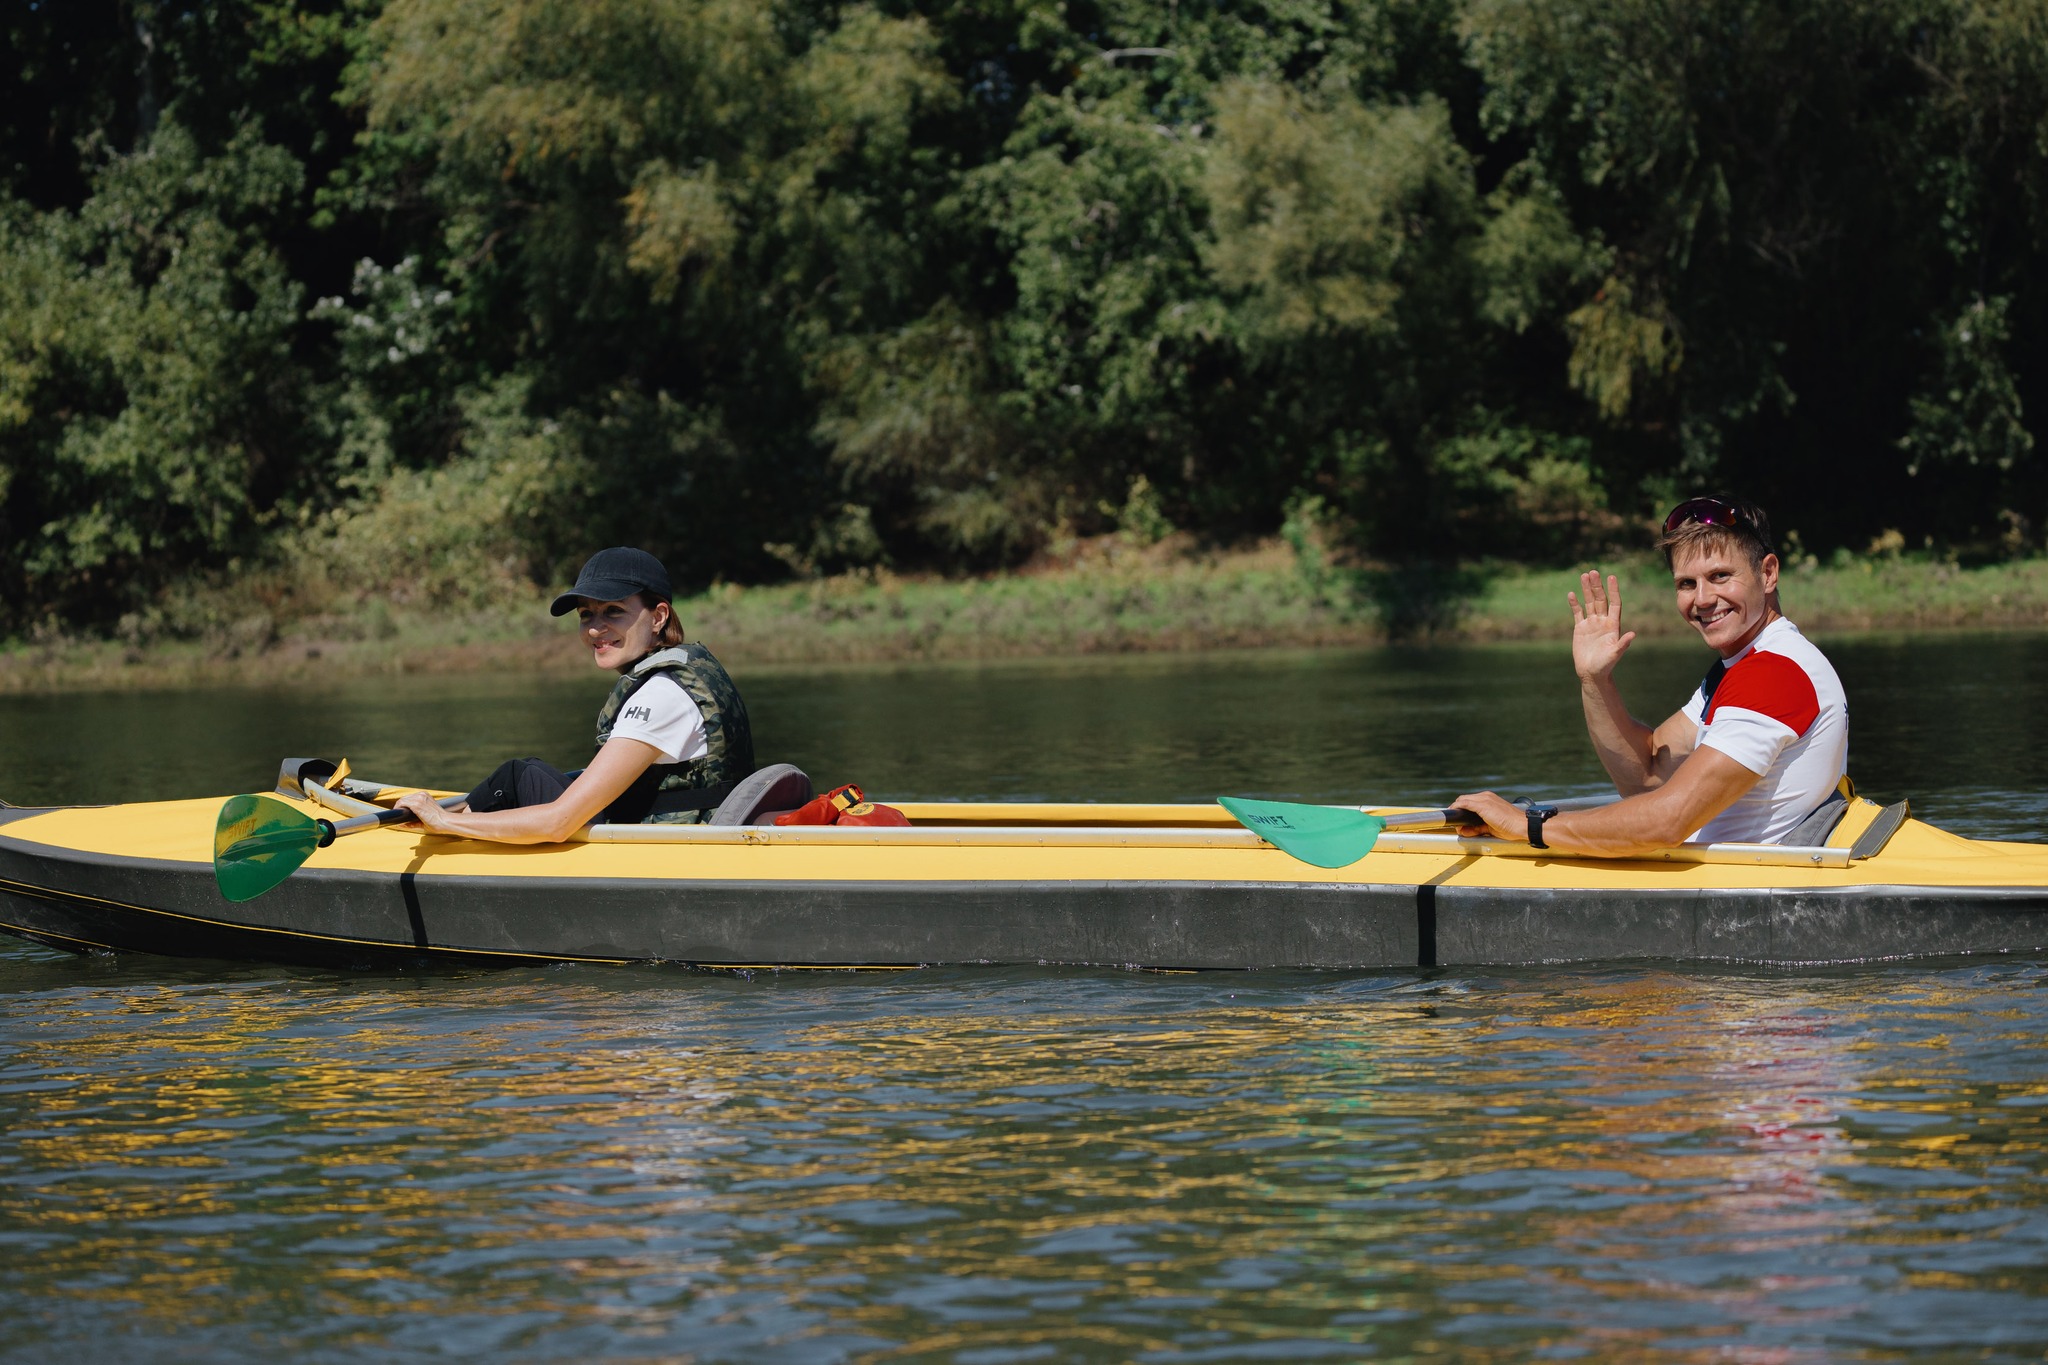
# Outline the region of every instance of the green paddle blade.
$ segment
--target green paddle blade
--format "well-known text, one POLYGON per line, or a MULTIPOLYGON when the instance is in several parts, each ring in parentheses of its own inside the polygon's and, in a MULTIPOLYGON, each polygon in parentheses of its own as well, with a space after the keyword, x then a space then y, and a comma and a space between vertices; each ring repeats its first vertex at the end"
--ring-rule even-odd
POLYGON ((272 797, 242 794, 228 799, 218 816, 214 842, 214 862, 217 884, 224 899, 240 903, 257 897, 289 877, 320 844, 324 832, 317 820, 272 797))
POLYGON ((1386 823, 1384 819, 1351 809, 1226 797, 1217 800, 1240 823, 1295 858, 1321 868, 1336 869, 1351 865, 1371 851, 1386 823))

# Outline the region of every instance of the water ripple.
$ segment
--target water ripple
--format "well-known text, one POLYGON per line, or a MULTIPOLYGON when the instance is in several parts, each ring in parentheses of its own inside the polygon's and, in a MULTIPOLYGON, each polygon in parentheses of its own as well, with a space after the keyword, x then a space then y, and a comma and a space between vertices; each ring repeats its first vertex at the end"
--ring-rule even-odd
POLYGON ((1737 975, 1645 970, 1385 978, 1158 976, 1023 971, 739 979, 591 968, 364 980, 249 969, 167 980, 143 970, 18 949, 1 958, 0 1083, 0 1355, 27 1360, 112 1342, 134 1359, 276 1355, 328 1361, 484 1352, 516 1359, 1097 1360, 1399 1357, 1444 1348, 1482 1361, 1556 1352, 1690 1360, 1750 1351, 1891 1356, 1932 1349, 2017 1358, 2048 1342, 2048 1046, 2040 965, 1737 975))

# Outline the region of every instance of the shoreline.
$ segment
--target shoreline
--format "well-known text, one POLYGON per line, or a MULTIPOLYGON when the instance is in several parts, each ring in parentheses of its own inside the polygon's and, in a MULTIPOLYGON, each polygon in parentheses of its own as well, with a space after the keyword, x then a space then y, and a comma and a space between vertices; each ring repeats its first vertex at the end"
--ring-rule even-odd
MULTIPOLYGON (((1391 643, 1462 644, 1567 638, 1566 592, 1577 584, 1577 570, 1498 565, 1422 570, 1335 568, 1304 560, 1279 543, 1214 554, 1109 544, 1077 562, 971 580, 855 576, 755 587, 721 585, 676 603, 690 638, 704 640, 730 667, 790 667, 1280 648, 1357 648, 1391 643)), ((481 611, 410 607, 367 594, 348 609, 281 623, 258 614, 193 638, 140 643, 100 639, 81 646, 42 639, 0 645, 0 693, 171 688, 236 683, 284 685, 340 675, 363 677, 498 670, 574 675, 590 666, 564 626, 546 614, 547 592, 481 611)), ((1812 634, 2048 628, 2048 559, 1969 567, 1891 557, 1839 558, 1825 567, 1809 559, 1784 573, 1781 589, 1786 614, 1812 634)), ((1661 563, 1645 557, 1610 567, 1621 579, 1626 626, 1646 638, 1682 635, 1661 563)))

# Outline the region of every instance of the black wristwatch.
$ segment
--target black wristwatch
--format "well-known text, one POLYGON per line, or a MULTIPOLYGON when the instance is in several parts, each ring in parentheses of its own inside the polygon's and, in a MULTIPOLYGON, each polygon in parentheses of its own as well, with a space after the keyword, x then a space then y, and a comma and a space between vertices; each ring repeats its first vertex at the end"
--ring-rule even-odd
POLYGON ((1531 805, 1526 812, 1528 841, 1532 847, 1545 850, 1549 847, 1543 839, 1543 829, 1546 821, 1558 814, 1558 807, 1543 805, 1531 805))

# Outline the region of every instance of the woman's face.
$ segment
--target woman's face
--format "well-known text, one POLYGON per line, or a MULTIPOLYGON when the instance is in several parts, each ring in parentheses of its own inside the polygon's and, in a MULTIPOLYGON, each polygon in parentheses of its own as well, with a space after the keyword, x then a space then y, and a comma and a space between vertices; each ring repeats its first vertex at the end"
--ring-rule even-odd
POLYGON ((657 633, 671 610, 666 603, 651 606, 637 594, 626 600, 600 602, 586 598, 579 601, 578 616, 582 637, 593 652, 594 661, 599 667, 616 671, 625 669, 655 649, 657 633))

